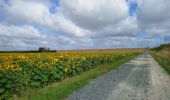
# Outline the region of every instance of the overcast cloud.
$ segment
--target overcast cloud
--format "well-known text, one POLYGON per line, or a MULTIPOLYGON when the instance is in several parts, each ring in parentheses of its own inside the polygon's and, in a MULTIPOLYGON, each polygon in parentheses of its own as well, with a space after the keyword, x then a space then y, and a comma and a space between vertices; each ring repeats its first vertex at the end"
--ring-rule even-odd
POLYGON ((165 33, 166 35, 170 35, 170 12, 168 11, 170 8, 170 0, 105 0, 42 0, 0 0, 0 50, 34 50, 40 47, 48 47, 52 49, 79 49, 102 48, 132 48, 153 46, 157 43, 159 43, 158 38, 163 37, 165 33))

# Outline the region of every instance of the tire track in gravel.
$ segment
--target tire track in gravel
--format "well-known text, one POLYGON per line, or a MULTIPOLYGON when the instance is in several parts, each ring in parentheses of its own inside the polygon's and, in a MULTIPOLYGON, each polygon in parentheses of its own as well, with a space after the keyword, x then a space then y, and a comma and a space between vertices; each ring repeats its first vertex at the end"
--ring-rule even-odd
POLYGON ((170 100, 170 78, 160 66, 154 60, 148 53, 145 53, 130 61, 121 66, 116 70, 113 70, 106 74, 92 81, 88 85, 81 89, 77 92, 74 93, 67 98, 69 100, 170 100))

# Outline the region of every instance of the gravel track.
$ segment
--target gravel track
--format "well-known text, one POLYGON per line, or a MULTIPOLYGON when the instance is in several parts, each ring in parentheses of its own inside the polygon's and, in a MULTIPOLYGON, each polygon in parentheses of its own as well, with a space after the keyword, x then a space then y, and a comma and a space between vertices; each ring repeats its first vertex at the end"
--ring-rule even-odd
POLYGON ((81 89, 79 91, 74 93, 67 98, 69 100, 170 100, 170 77, 154 60, 148 53, 145 53, 130 61, 121 66, 116 70, 113 70, 106 74, 96 79, 91 81, 88 85, 81 89))

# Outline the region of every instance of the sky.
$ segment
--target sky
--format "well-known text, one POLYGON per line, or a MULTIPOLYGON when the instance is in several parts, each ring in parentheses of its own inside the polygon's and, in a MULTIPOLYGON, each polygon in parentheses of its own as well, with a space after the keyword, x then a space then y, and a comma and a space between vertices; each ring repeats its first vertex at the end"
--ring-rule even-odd
POLYGON ((0 50, 36 50, 40 47, 48 47, 55 50, 80 49, 93 49, 116 48, 134 48, 151 47, 156 46, 164 42, 165 34, 170 42, 170 11, 169 13, 170 5, 170 0, 0 0, 0 50))

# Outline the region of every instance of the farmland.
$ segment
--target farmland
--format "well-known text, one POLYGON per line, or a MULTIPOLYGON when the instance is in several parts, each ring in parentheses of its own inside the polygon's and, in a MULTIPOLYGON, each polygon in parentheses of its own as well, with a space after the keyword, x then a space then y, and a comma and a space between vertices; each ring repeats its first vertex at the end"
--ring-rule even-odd
POLYGON ((4 98, 8 98, 15 94, 16 95, 20 96, 22 91, 30 89, 41 88, 45 87, 49 85, 74 76, 98 67, 99 66, 104 64, 113 63, 126 58, 130 56, 133 56, 139 54, 143 52, 143 49, 120 49, 118 50, 97 50, 67 51, 62 51, 50 53, 51 52, 39 53, 0 53, 0 95, 1 99, 4 98))

